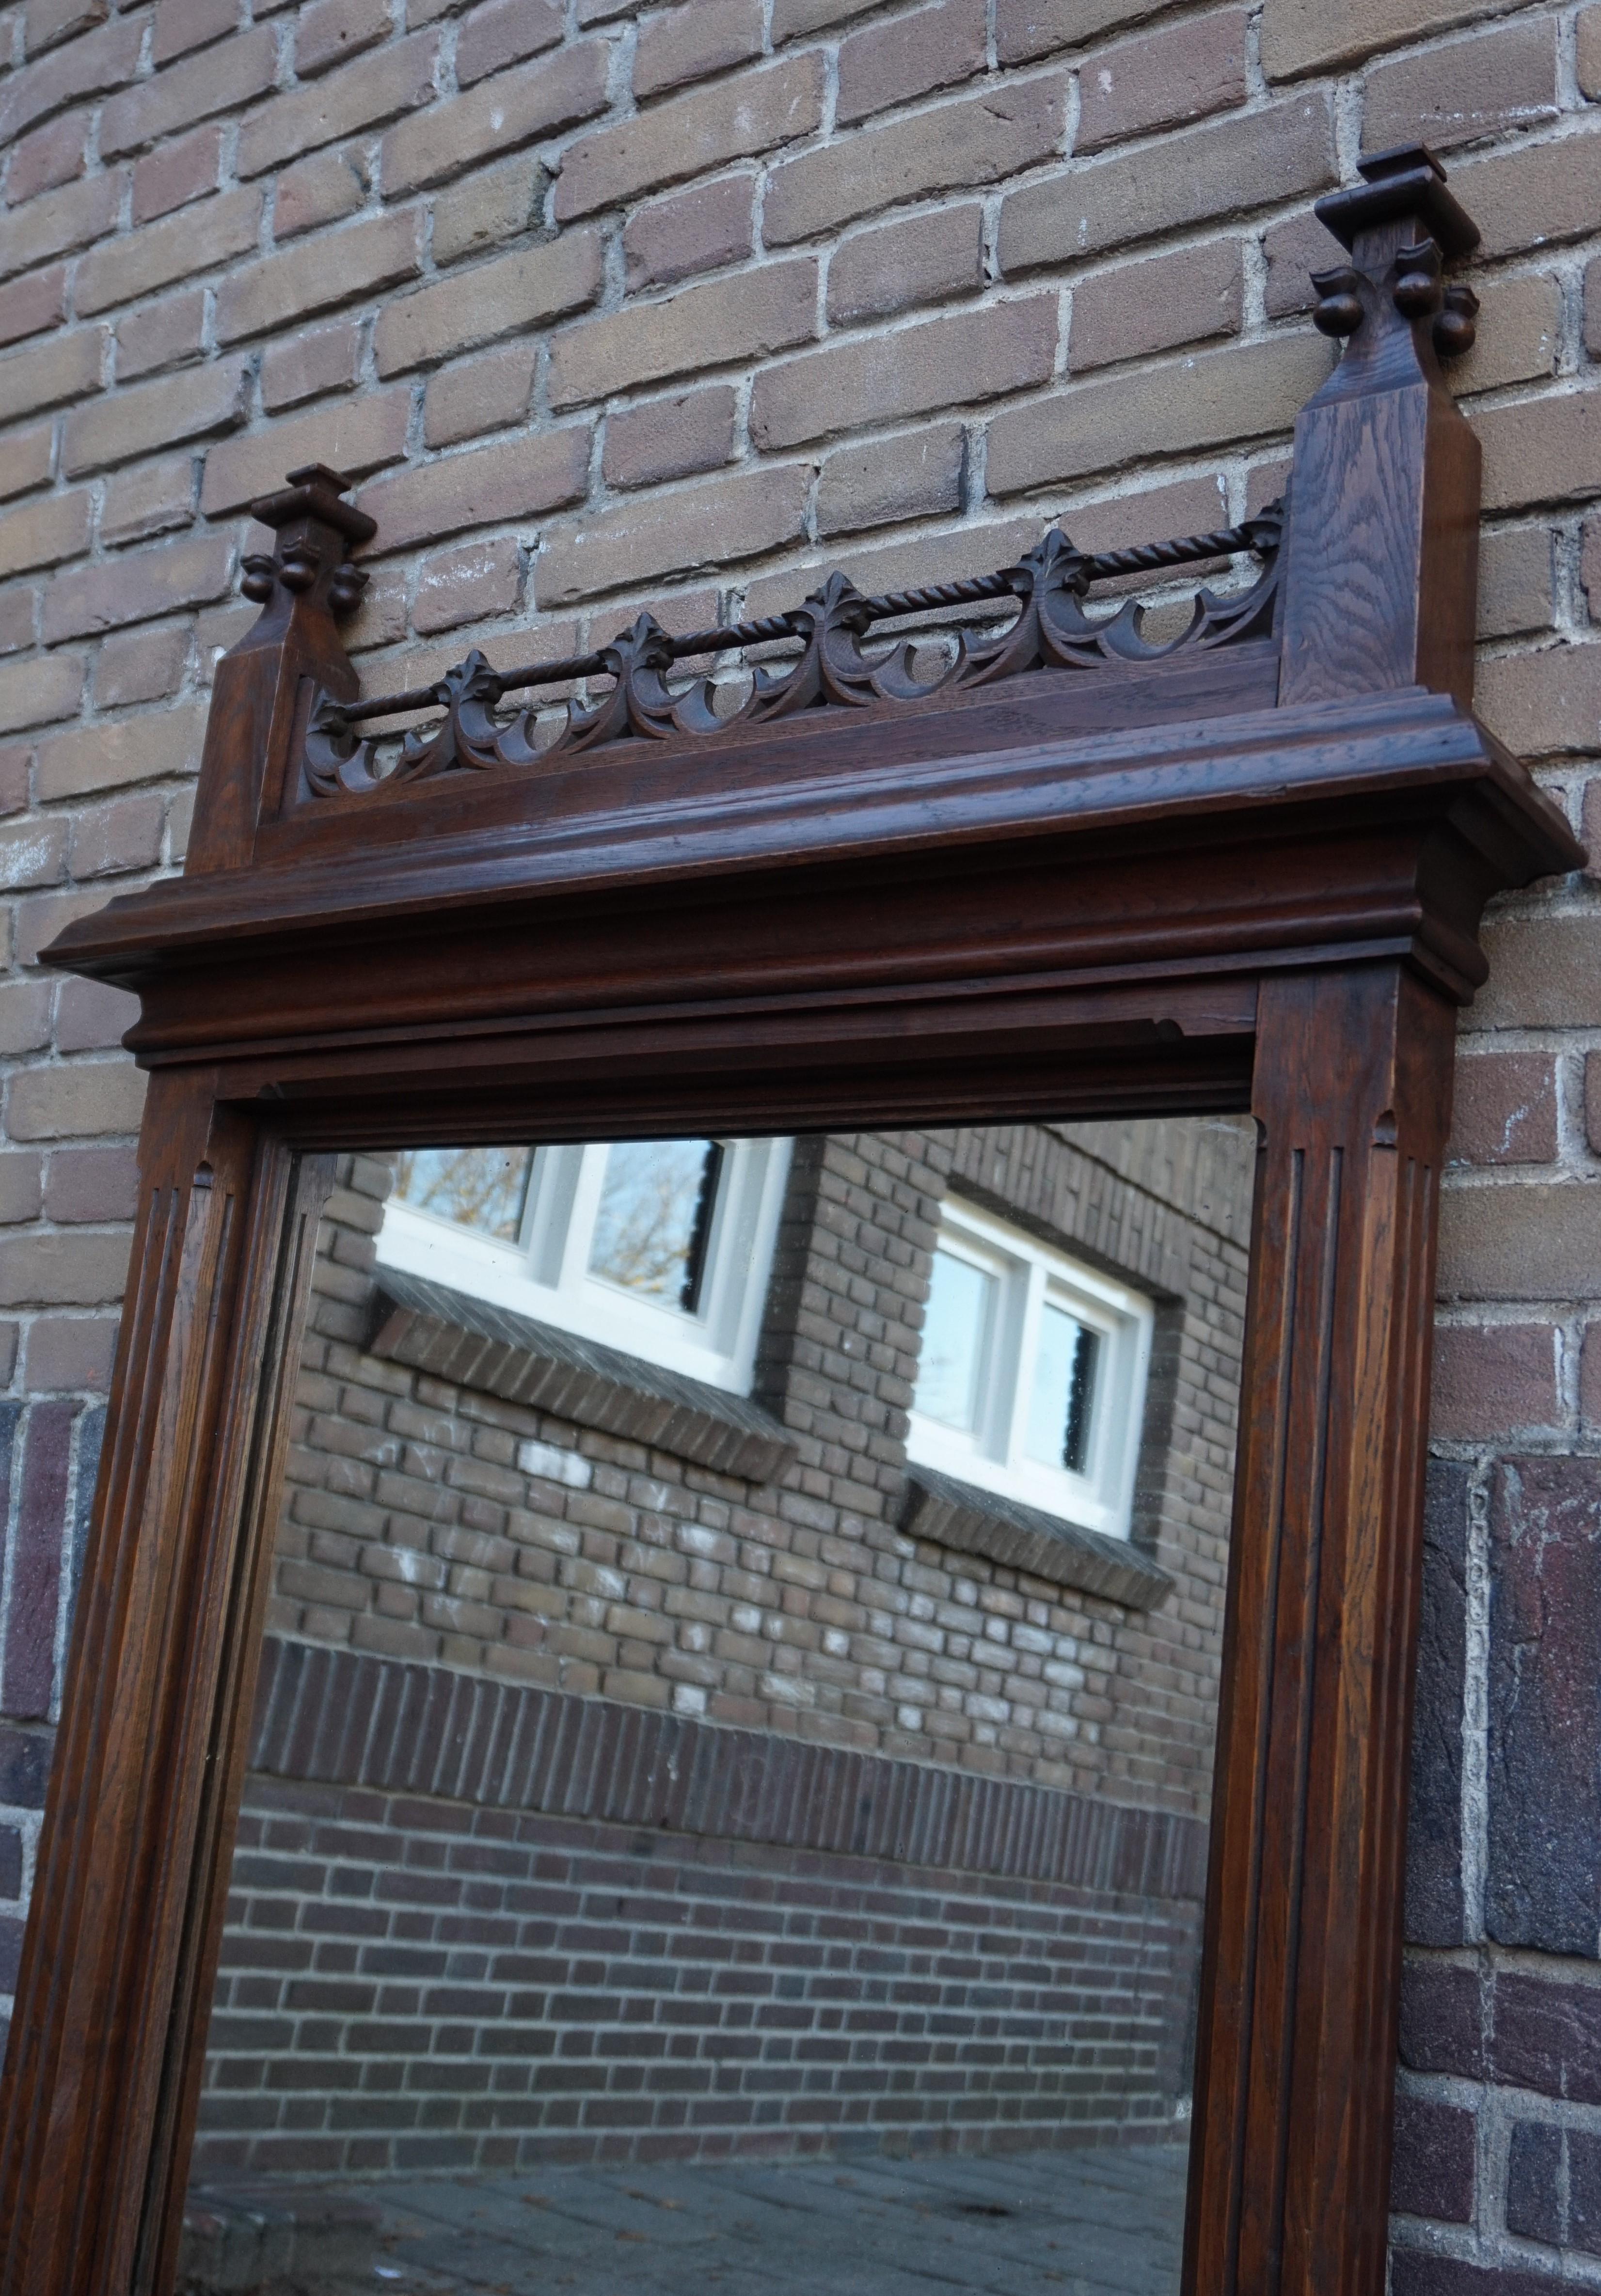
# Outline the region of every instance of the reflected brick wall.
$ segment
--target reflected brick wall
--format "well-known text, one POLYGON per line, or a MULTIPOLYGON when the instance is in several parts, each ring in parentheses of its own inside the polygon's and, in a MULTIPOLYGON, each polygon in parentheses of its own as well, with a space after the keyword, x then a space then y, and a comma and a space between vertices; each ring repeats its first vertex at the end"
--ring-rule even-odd
POLYGON ((1226 1121, 1086 1128, 1019 1126, 803 1140, 794 1145, 746 1433, 718 1420, 715 1393, 665 1430, 646 1366, 621 1367, 616 1382, 540 1374, 535 1358, 489 1392, 472 1369, 488 1350, 472 1334, 414 1349, 386 1338, 379 1232, 390 1167, 372 1158, 348 1160, 320 1240, 268 1623, 283 1635, 837 1743, 1203 1814, 1210 1789, 1253 1162, 1249 1136, 1226 1121), (1130 1602, 1068 1567, 1055 1580, 908 1533, 906 1437, 932 1251, 947 1187, 1144 1288, 1159 1308, 1131 1553, 1170 1578, 1130 1602))
POLYGON ((619 1704, 275 1640, 269 1643, 213 2016, 195 2173, 379 2173, 882 2146, 1069 2144, 1170 2132, 1189 2086, 1206 1831, 1195 1818, 624 1708, 619 1704))
POLYGON ((643 1364, 553 1363, 440 1320, 473 1304, 442 1293, 420 1349, 396 1341, 381 1256, 384 1161, 346 1159, 321 1236, 269 1611, 270 1644, 208 2059, 200 2172, 398 2169, 877 2142, 1009 2144, 1170 2131, 1186 2108, 1254 1149, 1247 1128, 1223 1121, 804 1138, 794 1144, 751 1406, 683 1383, 669 1411, 643 1364), (1065 1547, 1055 1578, 907 1531, 906 1431, 933 1241, 948 1185, 1149 1291, 1159 1328, 1128 1574, 1150 1585, 1119 1600, 1065 1547))

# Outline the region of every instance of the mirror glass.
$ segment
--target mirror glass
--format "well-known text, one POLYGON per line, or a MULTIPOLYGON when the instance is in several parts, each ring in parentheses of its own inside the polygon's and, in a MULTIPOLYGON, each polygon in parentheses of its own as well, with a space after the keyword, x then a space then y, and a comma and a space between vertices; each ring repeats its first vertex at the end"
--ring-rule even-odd
POLYGON ((319 1240, 199 2112, 180 2282, 186 2289, 817 2292, 1052 2288, 1158 2296, 1177 2292, 1254 1154, 1243 1119, 994 1124, 792 1139, 699 1138, 430 1148, 342 1158, 319 1240))

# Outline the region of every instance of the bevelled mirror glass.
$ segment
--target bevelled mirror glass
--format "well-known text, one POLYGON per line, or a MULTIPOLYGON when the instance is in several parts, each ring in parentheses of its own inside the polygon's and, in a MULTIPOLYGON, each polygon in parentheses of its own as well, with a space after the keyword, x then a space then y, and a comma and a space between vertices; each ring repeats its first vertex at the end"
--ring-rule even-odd
POLYGON ((972 1124, 960 1129, 422 1149, 342 1159, 318 1247, 193 2157, 180 2278, 185 2289, 825 2292, 1049 2288, 1161 2296, 1178 2288, 1254 1156, 1252 1127, 1224 1119, 972 1124))

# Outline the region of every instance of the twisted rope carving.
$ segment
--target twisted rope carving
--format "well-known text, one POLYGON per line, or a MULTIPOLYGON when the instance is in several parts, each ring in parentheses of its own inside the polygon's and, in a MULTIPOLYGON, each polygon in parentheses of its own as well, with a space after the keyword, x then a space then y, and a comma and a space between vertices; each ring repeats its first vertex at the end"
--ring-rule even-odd
MULTIPOLYGON (((1270 558, 1278 547, 1282 507, 1276 503, 1256 517, 1221 530, 1079 558, 1083 590, 1098 582, 1246 552, 1270 558)), ((860 598, 858 612, 865 624, 1026 594, 1017 569, 1006 569, 988 575, 860 598)), ((809 624, 805 609, 798 607, 776 615, 661 639, 667 658, 677 660, 738 650, 804 635, 809 624)), ((511 693, 573 682, 610 673, 604 650, 497 672, 480 658, 479 693, 494 700, 511 693)), ((353 726, 442 704, 450 699, 443 682, 328 709, 325 722, 353 726)))
POLYGON ((621 740, 717 735, 733 723, 758 724, 822 705, 848 708, 924 700, 939 688, 982 686, 1038 668, 1094 670, 1116 661, 1147 663, 1185 646, 1210 649, 1265 634, 1272 626, 1282 505, 1236 528, 1089 557, 1055 529, 1015 564, 986 576, 866 597, 835 571, 800 605, 781 614, 673 637, 647 613, 611 644, 587 655, 499 672, 476 650, 432 686, 350 704, 320 693, 312 712, 301 762, 310 795, 370 792, 382 785, 465 769, 523 767, 621 740), (1093 582, 1222 555, 1250 549, 1266 561, 1264 574, 1244 599, 1198 594, 1188 630, 1165 645, 1146 642, 1137 602, 1095 622, 1085 618, 1081 603, 1093 582), (869 657, 860 642, 873 623, 1011 597, 1020 602, 1017 616, 995 637, 961 635, 955 663, 921 678, 914 639, 869 657), (800 654, 775 669, 756 666, 749 695, 732 715, 709 677, 675 690, 666 677, 674 661, 791 638, 801 640, 800 654), (612 681, 595 702, 571 701, 554 740, 530 707, 508 722, 495 716, 504 693, 603 676, 612 681), (406 734, 398 760, 386 774, 356 729, 365 721, 442 704, 444 719, 406 734))

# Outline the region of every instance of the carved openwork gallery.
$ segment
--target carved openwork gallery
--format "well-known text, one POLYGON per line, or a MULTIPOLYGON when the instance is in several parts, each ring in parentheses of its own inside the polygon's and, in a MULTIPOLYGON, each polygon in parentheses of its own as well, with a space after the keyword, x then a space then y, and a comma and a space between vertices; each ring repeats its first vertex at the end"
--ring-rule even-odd
POLYGON ((1442 275, 1477 239, 1426 152, 1388 154, 1318 209, 1350 259, 1319 278, 1318 324, 1347 347, 1299 420, 1286 505, 1216 535, 1087 559, 1059 531, 1001 574, 870 599, 836 576, 787 614, 673 638, 650 620, 587 657, 497 672, 476 654, 437 685, 364 700, 335 627, 362 586, 348 556, 374 529, 320 469, 257 507, 278 546, 246 570, 261 619, 218 669, 186 872, 70 926, 52 960, 140 995, 131 1046, 150 1072, 138 1224, 100 1484, 5 2079, 0 2248, 14 2296, 97 2296, 171 2286, 312 1237, 335 1151, 357 1145, 800 1130, 1008 1116, 1250 1110, 1260 1130, 1259 1171, 1203 1972, 1186 2286, 1205 2296, 1383 2288, 1411 1667, 1416 1632, 1438 1170, 1449 1119, 1455 1013, 1486 976, 1475 930, 1487 897, 1579 861, 1566 823, 1471 712, 1479 453, 1437 365, 1471 338, 1473 297, 1442 275), (1095 582, 1232 554, 1261 562, 1255 585, 1202 596, 1187 633, 1148 644, 1135 608, 1086 603, 1095 582), (675 663, 785 647, 749 677, 674 685, 675 663), (503 696, 589 682, 600 690, 504 720, 503 696), (874 625, 911 619, 918 642, 871 649, 874 625), (371 729, 424 717, 399 744, 371 729))
MULTIPOLYGON (((867 597, 835 572, 799 607, 776 616, 673 638, 647 613, 611 646, 545 665, 497 673, 476 650, 434 687, 345 704, 320 693, 314 702, 301 764, 306 793, 358 792, 459 767, 527 767, 626 738, 727 735, 816 707, 956 701, 960 693, 1040 668, 1088 669, 1119 661, 1154 663, 1188 645, 1198 650, 1271 635, 1283 505, 1277 503, 1240 527, 1088 558, 1055 529, 1018 564, 984 578, 867 597), (1080 604, 1093 582, 1248 551, 1268 560, 1268 570, 1244 597, 1197 596, 1189 628, 1163 644, 1145 641, 1138 602, 1092 621, 1080 604), (955 662, 920 680, 911 640, 869 658, 860 642, 872 624, 1015 599, 1017 617, 1000 635, 981 643, 962 633, 955 662), (674 662, 800 638, 803 652, 779 673, 758 668, 743 707, 719 710, 717 685, 709 678, 677 691, 666 683, 674 662), (605 676, 612 685, 595 704, 569 701, 558 723, 542 730, 531 708, 505 726, 493 713, 505 693, 605 676), (443 723, 408 734, 388 774, 375 772, 371 742, 357 737, 354 727, 436 702, 447 709, 443 723)), ((338 474, 316 467, 291 474, 302 487, 338 489, 338 474)))

